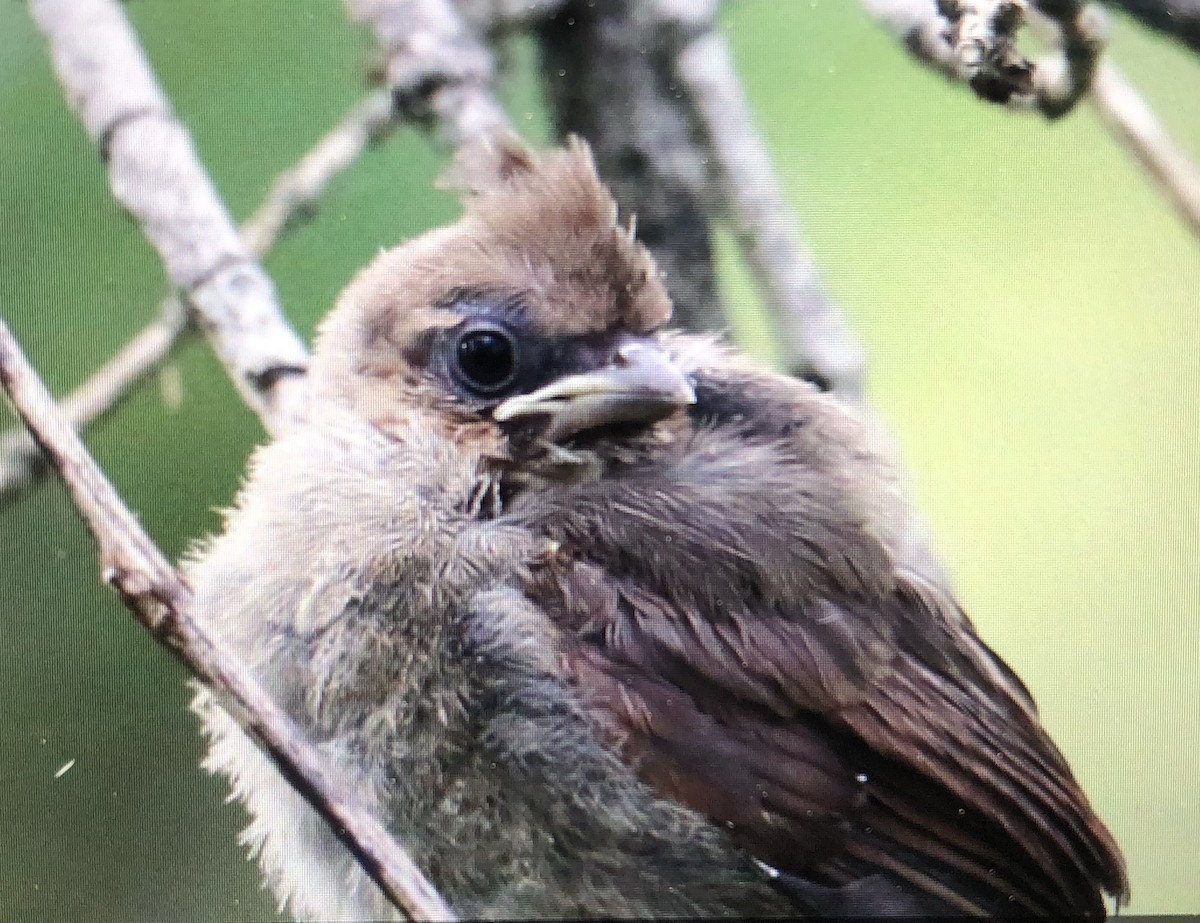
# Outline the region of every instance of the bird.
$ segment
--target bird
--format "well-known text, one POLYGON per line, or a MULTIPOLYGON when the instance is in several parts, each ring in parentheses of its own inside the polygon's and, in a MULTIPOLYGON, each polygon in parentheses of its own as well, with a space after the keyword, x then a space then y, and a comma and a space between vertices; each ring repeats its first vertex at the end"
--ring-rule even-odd
MULTIPOLYGON (((185 564, 198 612, 296 722, 338 775, 384 823, 463 918, 1046 915, 1099 919, 1129 892, 1123 855, 1041 722, 1031 692, 979 635, 944 580, 924 565, 896 454, 862 409, 745 357, 718 337, 670 330, 671 300, 653 259, 601 180, 585 141, 537 152, 510 134, 467 145, 450 172, 464 199, 461 218, 381 253, 346 287, 315 336, 308 419, 256 450, 221 533, 194 547, 185 564)), ((303 919, 398 919, 398 914, 336 836, 205 689, 192 700, 209 744, 204 766, 225 777, 251 818, 243 839, 284 909, 303 919)))

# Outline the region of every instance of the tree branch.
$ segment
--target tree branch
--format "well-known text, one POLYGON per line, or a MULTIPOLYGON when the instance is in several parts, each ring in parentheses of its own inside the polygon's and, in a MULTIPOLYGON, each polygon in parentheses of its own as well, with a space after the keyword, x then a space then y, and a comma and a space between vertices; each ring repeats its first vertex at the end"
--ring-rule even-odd
MULTIPOLYGON (((1106 18, 1098 8, 1081 0, 1036 0, 1036 13, 1055 25, 1062 56, 1045 58, 1035 66, 1033 76, 1034 98, 1042 112, 1052 118, 1064 114, 1085 94, 1100 113, 1111 134, 1134 153, 1194 231, 1200 237, 1200 170, 1165 130, 1149 105, 1113 63, 1100 63, 1107 32, 1106 18)), ((933 7, 934 0, 863 0, 864 6, 905 43, 918 58, 953 76, 963 76, 955 64, 948 66, 948 49, 955 50, 946 20, 933 7)), ((969 0, 939 0, 943 9, 953 5, 961 12, 969 0)), ((977 0, 973 8, 994 3, 998 0, 977 0)), ((1015 105, 1016 96, 1006 101, 1015 105)))
MULTIPOLYGON (((61 412, 73 428, 82 429, 104 417, 128 395, 136 385, 158 369, 171 353, 187 327, 185 310, 176 298, 168 298, 158 318, 137 334, 85 382, 61 401, 61 412)), ((0 506, 38 481, 46 472, 45 459, 33 439, 26 430, 15 428, 0 436, 0 506)))
MULTIPOLYGON (((378 141, 397 126, 389 93, 380 90, 354 106, 300 161, 277 177, 259 208, 239 228, 249 253, 260 259, 290 226, 311 214, 329 182, 352 164, 367 146, 378 141)), ((86 381, 60 402, 73 427, 82 431, 105 416, 129 394, 133 388, 161 366, 188 329, 186 308, 172 295, 159 306, 159 317, 136 335, 86 381)), ((28 433, 18 427, 0 436, 0 505, 37 481, 45 470, 42 457, 28 433)))
POLYGON ((1195 51, 1200 52, 1200 0, 1103 0, 1107 5, 1121 10, 1146 25, 1178 40, 1195 51))
POLYGON ((192 611, 191 589, 139 525, 100 470, 28 362, 6 325, 0 320, 0 381, 15 409, 70 492, 76 508, 97 542, 103 579, 116 589, 135 618, 212 690, 243 729, 256 740, 288 780, 341 837, 344 844, 394 904, 415 920, 453 920, 453 913, 380 822, 353 793, 342 788, 322 756, 278 705, 269 697, 252 675, 192 611))
POLYGON ((559 139, 575 133, 589 140, 599 171, 625 215, 636 215, 637 237, 652 251, 674 305, 674 323, 695 331, 722 329, 727 323, 716 283, 709 218, 707 154, 691 107, 676 85, 669 51, 661 42, 669 37, 652 17, 653 5, 640 0, 609 0, 601 5, 572 0, 537 28, 547 97, 559 139))
POLYGON ((1034 10, 1057 28, 1058 53, 1044 57, 1036 65, 1035 78, 1039 108, 1049 118, 1057 118, 1069 112, 1092 88, 1098 68, 1109 38, 1110 24, 1107 15, 1096 5, 1085 0, 1034 0, 1034 10))
POLYGON ((273 284, 250 255, 198 159, 186 129, 176 120, 119 5, 113 0, 30 0, 33 17, 48 39, 55 68, 67 96, 106 161, 111 189, 116 200, 136 219, 162 259, 170 281, 192 309, 247 403, 257 412, 269 430, 278 430, 304 415, 307 391, 303 375, 307 362, 307 349, 283 317, 273 284))
POLYGON ((1100 68, 1093 86, 1092 102, 1112 134, 1137 156, 1181 214, 1196 236, 1200 239, 1200 170, 1169 135, 1151 108, 1119 69, 1111 63, 1105 63, 1100 68))
POLYGON ((386 80, 398 111, 405 117, 435 129, 445 142, 455 148, 470 140, 509 125, 507 116, 494 95, 495 64, 491 53, 466 24, 450 0, 345 0, 350 17, 369 24, 386 59, 386 80))
POLYGON ((905 44, 916 57, 947 76, 968 83, 980 98, 1019 109, 1037 108, 1050 119, 1066 114, 1089 89, 1107 37, 1107 20, 1096 6, 1079 0, 966 0, 861 0, 868 12, 905 44), (1057 23, 1062 38, 1059 51, 1034 63, 1023 56, 1017 46, 1018 35, 1032 11, 1057 23))
POLYGON ((865 354, 821 280, 813 258, 785 200, 769 154, 757 130, 724 37, 716 29, 711 15, 697 16, 697 7, 675 0, 655 0, 660 15, 675 31, 673 62, 675 78, 695 111, 717 184, 716 201, 732 221, 744 255, 757 280, 773 318, 787 368, 792 373, 813 379, 833 392, 852 400, 862 399, 865 375, 865 354))
MULTIPOLYGON (((272 284, 252 258, 199 163, 186 130, 175 119, 120 8, 110 0, 30 0, 34 18, 48 38, 57 71, 70 100, 107 161, 113 196, 136 218, 162 258, 169 277, 193 309, 248 403, 271 429, 281 429, 305 415, 307 350, 283 318, 272 284)), ((72 494, 73 500, 98 542, 104 579, 116 588, 139 621, 221 697, 221 701, 333 830, 393 903, 414 919, 453 919, 448 907, 384 827, 352 794, 342 791, 321 757, 248 672, 190 612, 191 591, 141 529, 105 479, 25 359, 6 326, 0 323, 0 377, 18 412, 72 494)), ((256 245, 263 246, 286 222, 289 203, 321 188, 320 172, 309 163, 287 177, 283 196, 270 199, 261 221, 251 226, 256 245)), ((324 148, 333 163, 344 163, 356 140, 343 139, 324 148)), ((359 123, 377 125, 376 105, 359 123)), ((355 135, 365 143, 369 130, 355 135)))

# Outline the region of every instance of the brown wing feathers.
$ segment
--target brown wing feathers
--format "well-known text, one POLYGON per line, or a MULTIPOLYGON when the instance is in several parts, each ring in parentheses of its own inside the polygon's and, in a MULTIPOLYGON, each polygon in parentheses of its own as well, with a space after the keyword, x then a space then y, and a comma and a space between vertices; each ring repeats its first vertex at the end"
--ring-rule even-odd
MULTIPOLYGON (((852 512, 822 507, 820 520, 839 535, 781 547, 779 536, 803 535, 806 497, 796 492, 797 466, 775 434, 734 462, 718 449, 689 455, 688 438, 677 440, 675 463, 577 486, 520 515, 560 544, 560 556, 534 575, 527 591, 573 636, 567 671, 643 780, 732 828, 736 838, 756 856, 783 870, 835 885, 882 872, 949 912, 1105 913, 1097 886, 1120 895, 1127 889, 1119 853, 1044 731, 1026 689, 980 640, 953 601, 916 575, 880 566, 884 552, 856 527, 852 512), (749 466, 739 477, 724 466, 740 464, 749 466)), ((709 419, 695 441, 721 444, 721 434, 709 419)), ((739 414, 739 442, 756 425, 739 414)))
POLYGON ((842 849, 844 816, 852 810, 861 788, 845 765, 813 729, 798 721, 787 726, 765 715, 741 714, 737 722, 696 707, 694 700, 675 686, 582 653, 571 661, 570 675, 588 692, 588 699, 607 717, 610 737, 643 779, 659 790, 725 824, 752 854, 769 863, 805 866, 842 849))
MULTIPOLYGON (((793 643, 798 669, 819 661, 794 621, 732 619, 739 629, 722 633, 723 656, 714 649, 711 625, 667 614, 661 599, 654 608, 608 612, 612 621, 580 636, 570 672, 646 782, 733 828, 739 841, 763 860, 788 871, 811 874, 851 867, 861 876, 885 867, 920 891, 942 898, 955 911, 993 909, 982 901, 1009 900, 1030 911, 1101 914, 1095 881, 1119 893, 1124 885, 1110 843, 1049 741, 1017 711, 1006 715, 986 700, 988 689, 958 687, 904 655, 861 703, 814 712, 786 700, 787 677, 781 656, 759 660, 759 649, 793 643), (838 863, 843 853, 863 864, 838 863), (769 639, 763 645, 751 640, 756 633, 769 639)), ((557 593, 569 594, 576 575, 559 574, 557 593)))

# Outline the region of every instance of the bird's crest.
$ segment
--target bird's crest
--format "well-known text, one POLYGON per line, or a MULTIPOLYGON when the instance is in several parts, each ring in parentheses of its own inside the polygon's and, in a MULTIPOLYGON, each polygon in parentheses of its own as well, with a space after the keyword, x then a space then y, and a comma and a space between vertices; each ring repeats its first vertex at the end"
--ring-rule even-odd
POLYGON ((532 151, 516 136, 509 134, 485 136, 474 142, 463 145, 458 151, 452 164, 440 177, 438 183, 440 187, 475 195, 501 191, 519 176, 529 174, 537 169, 538 161, 532 151))
MULTIPOLYGON (((573 136, 564 149, 535 153, 513 134, 488 136, 463 148, 440 183, 465 193, 465 224, 480 229, 479 239, 511 255, 512 261, 549 271, 545 289, 573 289, 591 309, 576 321, 581 328, 599 329, 619 323, 634 331, 647 331, 661 326, 670 316, 671 304, 651 254, 634 237, 632 217, 625 225, 618 220, 618 206, 598 174, 591 152, 585 141, 573 136), (589 294, 607 294, 600 304, 589 294)), ((564 303, 565 315, 574 313, 564 303)))

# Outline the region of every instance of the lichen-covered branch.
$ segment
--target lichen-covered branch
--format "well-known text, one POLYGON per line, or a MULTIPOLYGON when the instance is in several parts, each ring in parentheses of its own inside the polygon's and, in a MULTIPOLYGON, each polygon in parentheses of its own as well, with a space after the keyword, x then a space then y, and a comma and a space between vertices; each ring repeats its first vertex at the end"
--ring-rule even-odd
MULTIPOLYGON (((175 119, 120 8, 110 0, 30 0, 34 18, 48 37, 55 66, 69 99, 107 162, 113 196, 136 218, 162 257, 167 273, 213 342, 244 397, 271 429, 282 429, 305 413, 307 350, 283 318, 271 282, 256 264, 199 163, 186 130, 175 119)), ((142 623, 212 689, 248 733, 256 739, 298 791, 326 820, 394 904, 414 919, 453 919, 448 907, 384 827, 351 793, 342 790, 319 754, 237 660, 190 613, 190 590, 125 508, 39 380, 5 326, 0 323, 0 378, 31 433, 65 483, 98 543, 103 573, 142 623)), ((286 179, 283 192, 251 228, 254 247, 264 247, 283 226, 296 204, 322 188, 321 170, 310 161, 286 179)), ((358 114, 359 134, 333 141, 323 150, 337 170, 378 129, 378 104, 358 114)))
POLYGON ((1146 25, 1178 40, 1195 51, 1200 52, 1200 0, 1103 0, 1107 5, 1121 10, 1146 25))
MULTIPOLYGON (((367 146, 379 140, 397 125, 389 93, 380 90, 354 106, 300 161, 277 177, 259 208, 240 227, 240 235, 254 258, 263 257, 288 227, 312 213, 329 182, 352 164, 367 146)), ((161 366, 188 328, 186 310, 176 296, 170 296, 160 305, 158 318, 137 334, 86 381, 62 400, 61 405, 72 425, 82 431, 108 413, 142 381, 161 366)), ((0 436, 0 504, 34 483, 45 470, 42 457, 26 431, 15 429, 0 436)))
MULTIPOLYGON (((1200 169, 1168 134, 1149 105, 1113 63, 1101 63, 1107 35, 1107 17, 1097 7, 1082 0, 1034 0, 1034 14, 1053 26, 1059 53, 1040 60, 1032 71, 1033 98, 1048 117, 1058 117, 1071 109, 1080 98, 1088 98, 1098 110, 1110 132, 1140 160, 1194 231, 1200 236, 1200 169)), ((946 63, 954 48, 948 14, 964 15, 968 6, 976 13, 984 6, 998 7, 1004 3, 992 0, 935 0, 863 0, 864 6, 905 43, 917 57, 952 75, 963 76, 946 63)))
POLYGON ((33 17, 48 39, 55 68, 67 96, 105 160, 113 196, 135 218, 160 255, 170 281, 190 308, 244 397, 269 429, 277 430, 305 414, 307 349, 283 317, 273 284, 251 256, 200 163, 186 129, 176 119, 151 70, 128 21, 115 0, 30 0, 33 17))
POLYGON ((386 59, 386 81, 401 115, 435 129, 445 142, 455 148, 474 138, 508 126, 508 119, 494 93, 495 65, 491 52, 467 25, 451 0, 345 0, 350 17, 370 25, 386 59))
POLYGON ((947 76, 967 82, 982 99, 1016 108, 1035 108, 1051 119, 1065 115, 1089 89, 1107 37, 1106 17, 1095 5, 1077 0, 861 0, 866 10, 902 41, 915 56, 947 76), (1028 60, 1018 48, 1018 36, 1032 14, 1043 16, 1057 23, 1061 37, 1058 50, 1035 62, 1028 60))
POLYGON ((6 325, 0 320, 0 382, 19 415, 70 492, 76 508, 97 542, 103 579, 119 593, 134 617, 215 693, 245 731, 256 739, 300 794, 321 814, 397 907, 416 920, 452 920, 452 912, 380 822, 331 774, 323 757, 241 663, 193 614, 190 588, 126 508, 28 362, 6 325))

